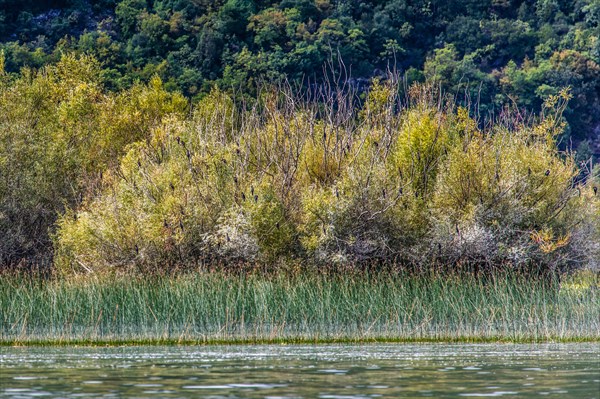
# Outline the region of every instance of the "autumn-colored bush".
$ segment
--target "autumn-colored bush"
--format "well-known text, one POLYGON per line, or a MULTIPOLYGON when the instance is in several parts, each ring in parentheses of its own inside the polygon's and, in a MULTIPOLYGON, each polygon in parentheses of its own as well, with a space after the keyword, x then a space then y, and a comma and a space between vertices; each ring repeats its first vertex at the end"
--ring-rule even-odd
MULTIPOLYGON (((145 111, 134 143, 117 145, 125 150, 122 157, 114 152, 106 158, 102 179, 81 203, 74 202, 60 218, 54 240, 57 269, 65 273, 86 273, 107 270, 162 272, 208 264, 226 268, 249 263, 274 267, 297 259, 308 265, 333 267, 376 263, 423 268, 474 265, 480 268, 536 268, 558 270, 597 265, 600 221, 597 188, 592 173, 582 179, 571 154, 558 151, 555 140, 563 127, 561 114, 569 97, 566 91, 548 98, 543 114, 528 119, 507 109, 502 118, 484 127, 432 86, 413 86, 402 101, 393 80, 374 83, 362 106, 356 105, 356 97, 342 91, 324 95, 315 102, 298 100, 290 90, 267 92, 245 107, 216 89, 197 104, 188 118, 179 112, 178 97, 161 93, 159 81, 142 91, 150 102, 132 90, 132 103, 145 111)), ((119 133, 113 142, 126 139, 119 133)))
POLYGON ((83 198, 92 196, 102 175, 118 163, 126 145, 148 138, 152 128, 168 115, 183 117, 188 103, 181 95, 166 93, 159 79, 154 79, 149 86, 135 85, 132 89, 116 94, 107 92, 102 84, 99 63, 91 57, 66 55, 56 64, 37 71, 25 69, 18 77, 0 73, 0 264, 33 263, 48 263, 51 259, 51 243, 49 237, 58 216, 70 208, 76 208, 83 198))
MULTIPOLYGON (((573 158, 568 154, 559 154, 554 139, 561 129, 557 115, 548 115, 532 123, 516 123, 511 119, 508 124, 501 121, 488 131, 475 130, 462 137, 460 144, 451 148, 438 177, 432 204, 432 211, 435 221, 433 231, 443 261, 452 263, 460 260, 482 262, 489 266, 501 264, 522 265, 540 263, 552 268, 567 265, 577 260, 569 257, 578 249, 573 248, 570 241, 574 230, 581 222, 582 211, 588 207, 575 198, 583 187, 576 187, 577 172, 573 158)), ((565 91, 561 97, 550 97, 547 105, 549 109, 560 108, 568 96, 565 91)))

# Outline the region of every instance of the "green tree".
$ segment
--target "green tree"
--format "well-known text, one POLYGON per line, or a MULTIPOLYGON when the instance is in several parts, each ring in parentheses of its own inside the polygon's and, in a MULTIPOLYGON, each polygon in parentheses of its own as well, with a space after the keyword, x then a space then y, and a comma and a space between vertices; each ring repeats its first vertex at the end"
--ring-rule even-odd
POLYGON ((127 37, 129 37, 137 31, 139 22, 137 17, 147 8, 146 0, 124 0, 119 2, 115 10, 116 20, 120 27, 122 33, 127 37))

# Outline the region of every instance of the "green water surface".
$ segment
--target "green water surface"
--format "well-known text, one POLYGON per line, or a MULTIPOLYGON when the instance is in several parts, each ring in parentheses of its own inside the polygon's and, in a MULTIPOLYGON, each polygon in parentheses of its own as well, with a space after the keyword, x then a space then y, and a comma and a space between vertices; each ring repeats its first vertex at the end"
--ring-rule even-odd
POLYGON ((0 397, 15 398, 45 397, 50 398, 78 397, 93 398, 316 398, 465 398, 492 397, 537 398, 548 396, 559 398, 600 398, 600 345, 596 343, 578 344, 434 344, 304 345, 121 347, 0 347, 0 397))

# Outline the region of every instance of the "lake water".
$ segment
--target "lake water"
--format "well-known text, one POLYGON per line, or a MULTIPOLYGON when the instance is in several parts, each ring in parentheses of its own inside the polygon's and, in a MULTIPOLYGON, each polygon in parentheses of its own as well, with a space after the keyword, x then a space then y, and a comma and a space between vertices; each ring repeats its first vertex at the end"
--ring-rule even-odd
POLYGON ((45 397, 50 398, 78 397, 91 398, 191 398, 195 397, 222 398, 464 398, 496 397, 537 398, 548 396, 559 398, 600 398, 600 345, 596 343, 578 344, 517 345, 513 344, 449 345, 444 344, 300 345, 142 347, 76 348, 71 347, 37 348, 0 348, 0 397, 17 398, 45 397))

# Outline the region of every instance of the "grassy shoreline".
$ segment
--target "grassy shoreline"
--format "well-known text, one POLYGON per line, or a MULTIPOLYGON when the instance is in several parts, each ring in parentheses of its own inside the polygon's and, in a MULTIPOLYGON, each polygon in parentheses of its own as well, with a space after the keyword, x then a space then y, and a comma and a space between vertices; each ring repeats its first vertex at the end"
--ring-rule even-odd
POLYGON ((174 277, 150 278, 131 277, 45 280, 3 276, 0 280, 0 345, 96 345, 279 344, 309 343, 434 342, 512 342, 516 343, 600 341, 600 294, 592 277, 570 276, 560 286, 511 274, 484 278, 469 276, 418 276, 406 274, 365 275, 283 275, 267 276, 209 273, 174 277))
POLYGON ((305 338, 283 339, 254 339, 250 338, 225 340, 214 339, 202 340, 136 340, 132 341, 120 340, 91 341, 79 340, 50 340, 21 342, 17 341, 0 341, 0 347, 109 347, 132 346, 210 346, 217 345, 221 346, 238 345, 314 345, 345 344, 359 344, 363 345, 374 344, 506 344, 535 344, 558 343, 564 344, 571 343, 593 343, 600 342, 600 337, 591 337, 549 338, 521 338, 516 340, 499 337, 488 337, 484 338, 472 337, 457 337, 417 338, 413 339, 407 338, 356 338, 316 339, 305 338))

